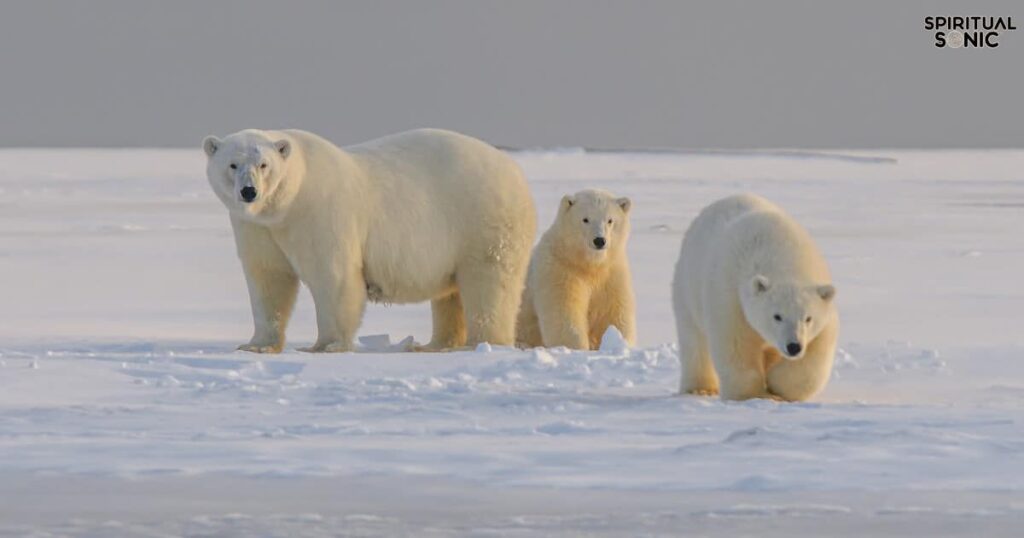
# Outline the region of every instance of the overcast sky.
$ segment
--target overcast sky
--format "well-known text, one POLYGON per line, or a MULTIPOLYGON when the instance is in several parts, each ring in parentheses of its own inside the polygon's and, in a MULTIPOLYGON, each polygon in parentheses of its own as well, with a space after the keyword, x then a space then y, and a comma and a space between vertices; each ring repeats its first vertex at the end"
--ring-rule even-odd
POLYGON ((497 144, 514 146, 875 148, 880 147, 1024 147, 1024 3, 1014 2, 638 1, 295 1, 69 1, 11 0, 0 6, 0 146, 197 146, 206 133, 224 134, 244 127, 309 129, 343 145, 414 127, 431 126, 459 130, 497 144), (1003 33, 996 49, 938 49, 923 23, 926 15, 1011 15, 1020 30, 1003 33))

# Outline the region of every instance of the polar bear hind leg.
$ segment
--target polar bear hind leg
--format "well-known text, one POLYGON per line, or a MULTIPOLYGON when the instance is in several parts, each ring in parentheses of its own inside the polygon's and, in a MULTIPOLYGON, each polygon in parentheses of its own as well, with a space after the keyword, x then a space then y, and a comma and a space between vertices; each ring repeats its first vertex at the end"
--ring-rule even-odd
POLYGON ((519 269, 503 263, 490 262, 478 262, 459 269, 456 276, 456 280, 463 306, 467 337, 466 342, 470 347, 485 342, 498 345, 514 345, 516 319, 521 298, 521 289, 519 285, 523 280, 525 268, 519 269))
POLYGON ((466 345, 467 333, 465 314, 460 294, 457 291, 446 296, 432 300, 431 305, 433 323, 432 338, 430 343, 417 349, 423 351, 439 351, 457 348, 466 345))

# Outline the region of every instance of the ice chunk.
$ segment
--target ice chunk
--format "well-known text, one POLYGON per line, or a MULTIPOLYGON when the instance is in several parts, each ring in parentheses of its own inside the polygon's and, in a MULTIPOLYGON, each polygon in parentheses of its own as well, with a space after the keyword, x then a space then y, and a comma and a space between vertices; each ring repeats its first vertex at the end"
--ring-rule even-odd
POLYGON ((369 351, 386 351, 390 346, 390 335, 386 334, 378 334, 374 335, 370 335, 360 336, 358 339, 361 344, 369 351))
POLYGON ((545 349, 541 348, 535 348, 533 351, 533 358, 534 362, 544 365, 556 365, 557 361, 552 354, 545 349))
POLYGON ((367 352, 399 352, 410 351, 415 347, 416 343, 413 336, 409 335, 397 343, 392 344, 390 338, 390 334, 379 334, 375 335, 365 335, 358 338, 361 347, 360 351, 367 352))

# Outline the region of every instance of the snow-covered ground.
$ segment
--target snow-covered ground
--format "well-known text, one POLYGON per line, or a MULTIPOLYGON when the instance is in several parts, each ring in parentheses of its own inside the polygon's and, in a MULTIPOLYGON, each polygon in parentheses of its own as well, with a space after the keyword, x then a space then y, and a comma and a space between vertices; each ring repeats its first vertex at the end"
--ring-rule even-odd
POLYGON ((595 351, 485 349, 445 354, 385 353, 380 335, 429 339, 428 306, 371 306, 362 327, 366 353, 309 356, 293 350, 314 339, 313 304, 303 291, 284 355, 260 356, 232 351, 250 336, 249 307, 225 212, 206 186, 200 150, 2 150, 0 166, 0 535, 80 535, 533 535, 537 534, 650 535, 692 533, 735 535, 830 534, 1015 535, 1024 521, 1024 155, 1024 151, 586 153, 572 150, 515 152, 531 182, 544 229, 563 194, 594 185, 634 198, 630 253, 638 299, 639 348, 595 351), (829 387, 813 403, 726 402, 675 395, 678 373, 668 286, 682 233, 701 206, 739 190, 761 193, 785 207, 813 232, 833 266, 843 326, 835 373, 829 387))

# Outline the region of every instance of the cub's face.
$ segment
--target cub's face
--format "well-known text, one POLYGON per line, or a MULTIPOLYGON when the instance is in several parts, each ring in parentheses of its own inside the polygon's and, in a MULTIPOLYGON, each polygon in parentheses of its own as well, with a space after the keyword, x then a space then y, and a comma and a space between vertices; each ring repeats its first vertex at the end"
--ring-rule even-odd
MULTIPOLYGON (((286 178, 287 161, 291 152, 291 143, 286 140, 271 140, 261 133, 252 131, 245 131, 230 135, 222 140, 212 136, 207 137, 202 145, 208 157, 207 176, 214 191, 231 213, 253 221, 272 219, 284 200, 291 198, 283 195, 283 185, 289 180, 296 181, 300 178, 286 178)), ((292 190, 298 185, 288 185, 292 190)))
POLYGON ((808 345, 835 316, 833 299, 836 291, 832 284, 810 285, 787 282, 773 282, 763 276, 759 275, 752 278, 740 293, 741 304, 748 323, 770 345, 776 348, 784 358, 794 361, 803 357, 808 345))
POLYGON ((563 241, 567 241, 570 248, 578 249, 586 258, 596 261, 602 260, 612 251, 622 250, 629 236, 629 211, 632 203, 627 197, 616 197, 609 192, 594 190, 585 190, 572 195, 567 195, 562 198, 559 215, 559 224, 563 241))

